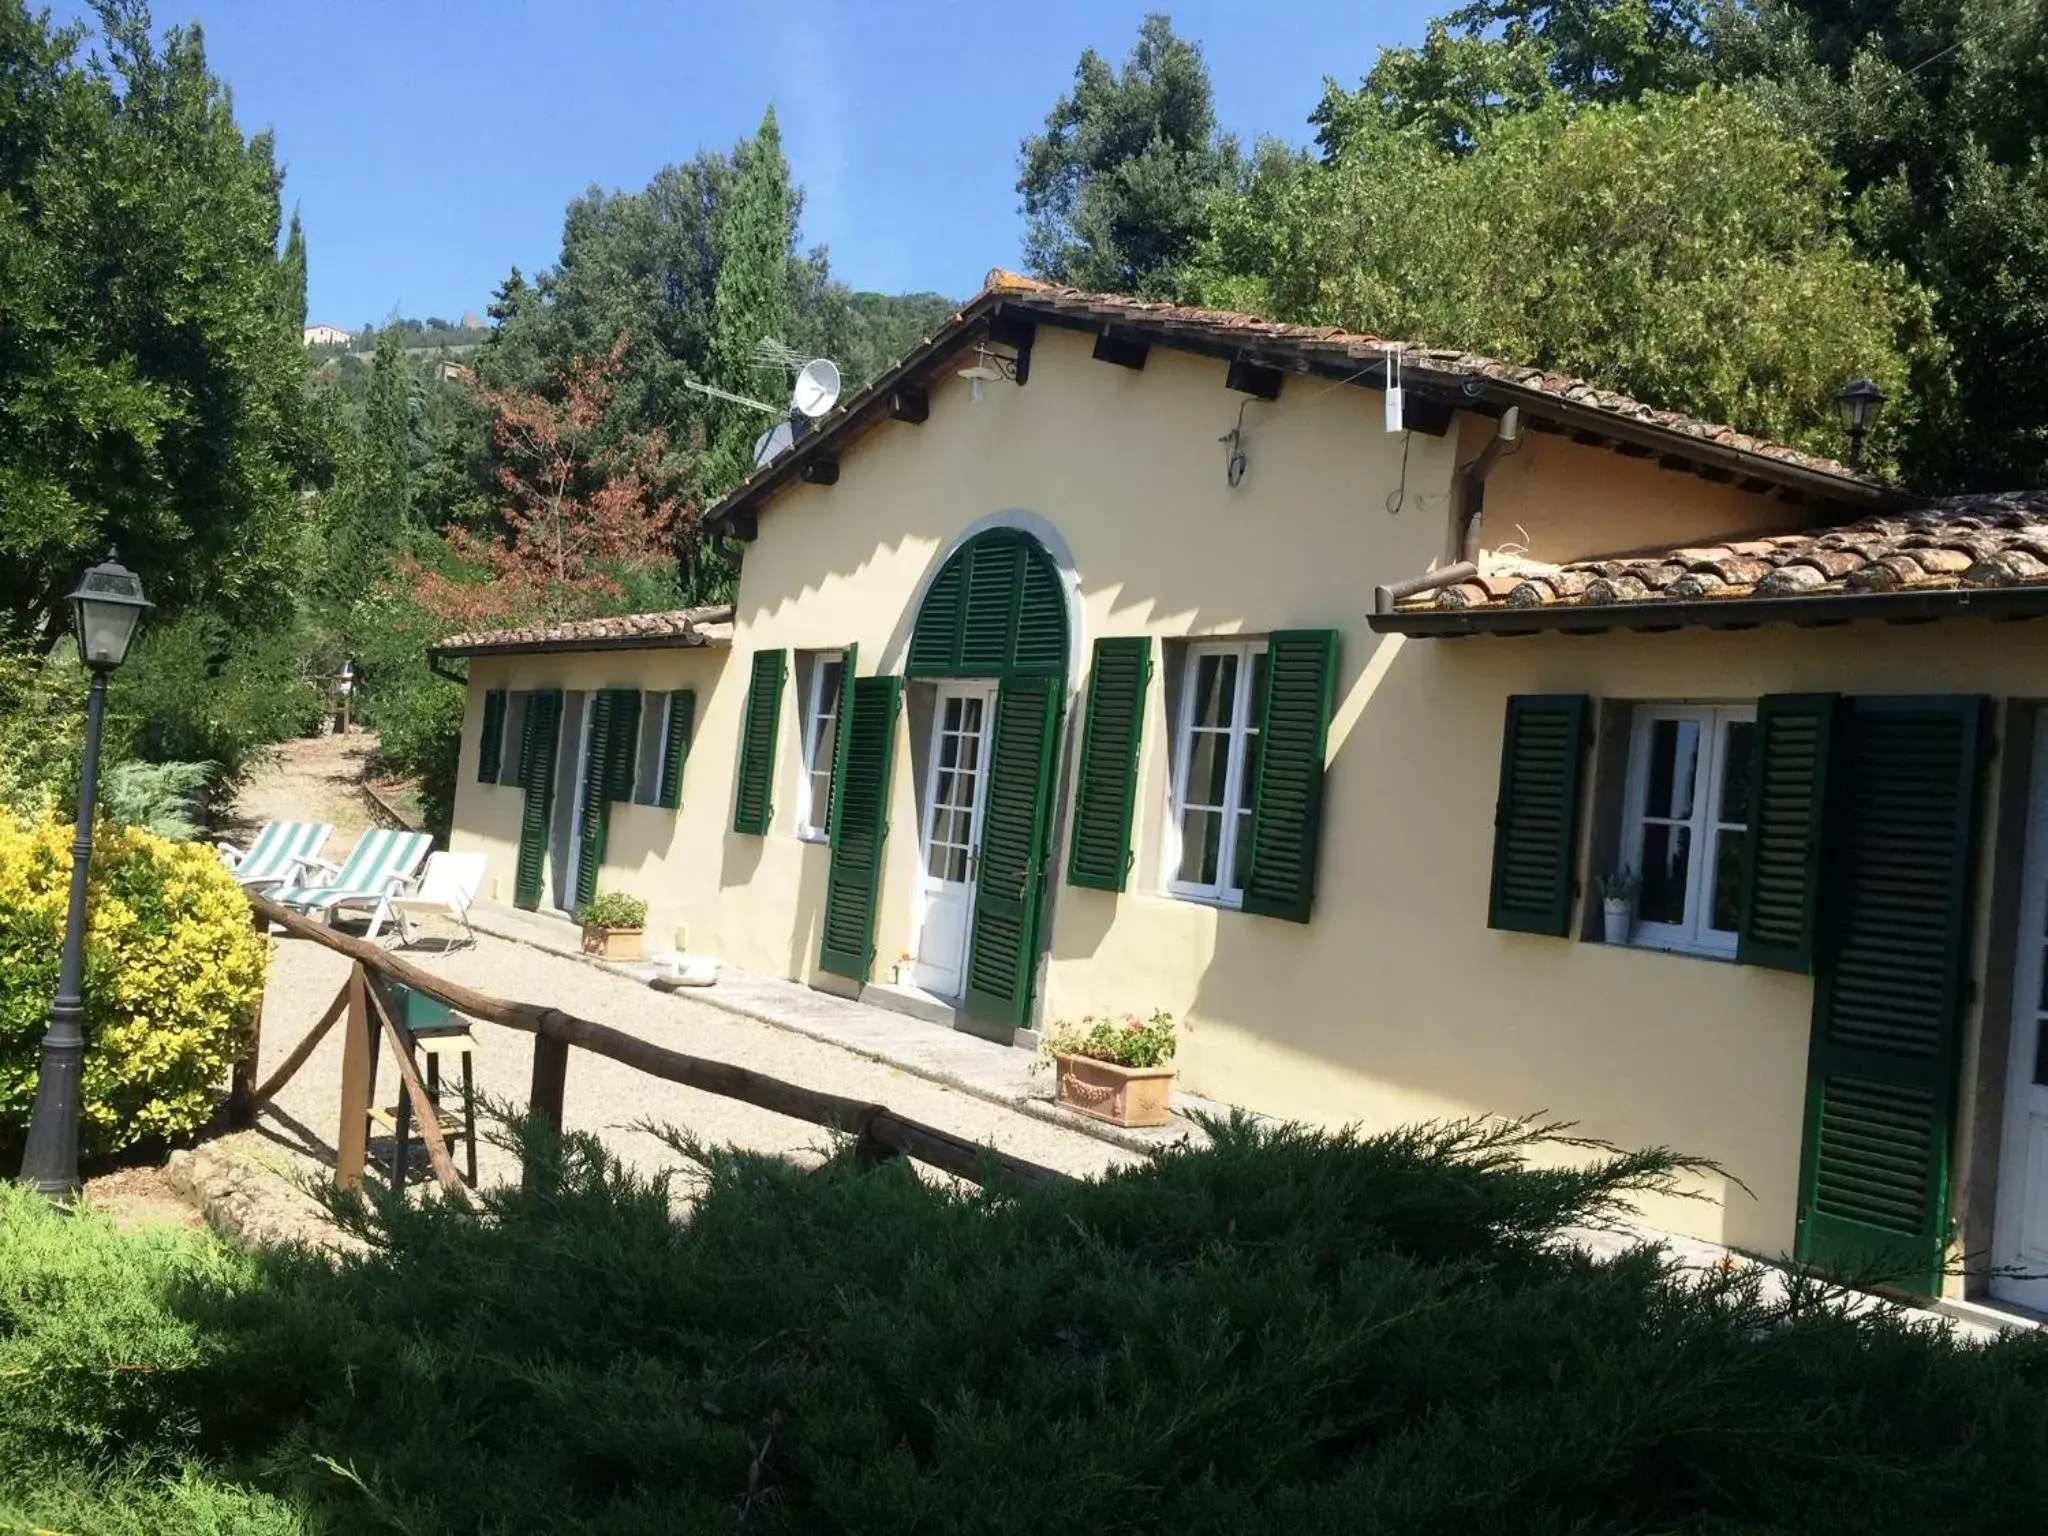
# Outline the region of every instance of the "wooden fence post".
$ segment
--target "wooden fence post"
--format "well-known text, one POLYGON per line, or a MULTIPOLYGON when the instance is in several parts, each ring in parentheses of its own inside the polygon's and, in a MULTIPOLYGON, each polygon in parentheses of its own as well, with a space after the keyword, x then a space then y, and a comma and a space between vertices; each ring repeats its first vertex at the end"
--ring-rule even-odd
POLYGON ((346 1189, 361 1189, 367 1153, 369 1113, 372 1106, 373 1084, 372 1026, 364 966, 359 962, 353 966, 348 985, 348 998, 342 1059, 340 1121, 337 1134, 336 1185, 346 1189))
POLYGON ((566 1071, 570 1048, 567 1042, 553 1038, 546 1034, 536 1034, 530 1095, 530 1112, 543 1118, 558 1132, 562 1129, 566 1071))
MULTIPOLYGON (((259 1107, 256 1097, 257 1072, 260 1054, 263 1007, 268 988, 259 995, 253 1007, 242 1055, 233 1063, 228 1110, 228 1123, 232 1129, 245 1129, 254 1126, 259 1107)), ((268 942, 268 920, 260 913, 252 909, 252 926, 268 942)))

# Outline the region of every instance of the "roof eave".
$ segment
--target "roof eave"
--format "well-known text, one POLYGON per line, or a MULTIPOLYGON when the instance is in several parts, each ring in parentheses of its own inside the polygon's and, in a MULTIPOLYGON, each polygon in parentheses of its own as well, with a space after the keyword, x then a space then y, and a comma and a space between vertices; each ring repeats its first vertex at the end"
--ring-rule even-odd
POLYGON ((1956 588, 1864 594, 1826 594, 1797 597, 1711 599, 1691 602, 1647 602, 1596 605, 1564 604, 1530 608, 1495 607, 1398 611, 1367 617, 1374 632, 1426 638, 1444 638, 1485 634, 1509 636, 1551 632, 1589 634, 1623 630, 1655 632, 1688 628, 1745 629, 1771 624, 1790 624, 1801 627, 1832 627, 1856 622, 1923 623, 1955 618, 2018 621, 2048 615, 2048 587, 1956 588))
POLYGON ((696 635, 647 635, 643 636, 614 636, 469 644, 443 644, 430 647, 428 655, 435 658, 480 657, 543 653, 558 653, 689 648, 726 648, 730 642, 709 639, 696 635))

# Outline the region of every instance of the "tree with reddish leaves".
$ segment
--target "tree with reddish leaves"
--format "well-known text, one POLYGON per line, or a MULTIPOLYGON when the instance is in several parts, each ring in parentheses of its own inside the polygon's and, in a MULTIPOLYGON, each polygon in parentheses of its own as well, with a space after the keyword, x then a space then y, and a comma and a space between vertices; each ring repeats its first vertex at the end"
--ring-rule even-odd
POLYGON ((604 612, 625 596, 621 575, 671 562, 695 543, 699 508, 674 490, 663 433, 623 443, 599 430, 627 352, 623 334, 601 358, 576 357, 556 379, 562 398, 510 391, 485 393, 484 399, 495 415, 493 434, 501 499, 488 530, 451 529, 449 547, 460 562, 488 573, 481 584, 423 568, 408 570, 420 604, 439 619, 462 626, 535 620, 552 622, 604 612))

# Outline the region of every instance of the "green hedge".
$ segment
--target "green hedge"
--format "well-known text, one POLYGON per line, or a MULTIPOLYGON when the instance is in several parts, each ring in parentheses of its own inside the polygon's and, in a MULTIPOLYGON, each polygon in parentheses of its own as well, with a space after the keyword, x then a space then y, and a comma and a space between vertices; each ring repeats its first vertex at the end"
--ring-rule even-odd
POLYGON ((351 1215, 372 1250, 349 1261, 293 1252, 120 1266, 88 1223, 66 1230, 0 1192, 0 1504, 64 1493, 80 1508, 203 1463, 205 1486, 224 1501, 272 1497, 309 1531, 854 1532, 891 1536, 1065 1532, 1330 1533, 1798 1532, 1803 1536, 2043 1530, 2048 1508, 2048 1338, 1976 1348, 1879 1311, 1850 1316, 1813 1285, 1777 1298, 1751 1274, 1679 1277, 1649 1254, 1602 1262, 1555 1245, 1557 1232, 1668 1176, 1675 1160, 1649 1153, 1590 1172, 1526 1168, 1523 1137, 1458 1125, 1361 1138, 1223 1126, 1217 1147, 1014 1201, 922 1185, 902 1166, 867 1173, 843 1155, 815 1173, 749 1154, 712 1154, 694 1213, 679 1220, 676 1189, 622 1172, 592 1141, 531 1139, 542 1175, 483 1197, 481 1215, 435 1199, 351 1215), (81 1285, 36 1256, 61 1236, 81 1285))
MULTIPOLYGON (((262 993, 269 949, 252 927, 247 903, 211 846, 180 843, 103 823, 96 834, 89 899, 85 981, 87 1049, 83 1068, 81 1146, 86 1155, 104 1154, 190 1132, 208 1121, 262 993)), ((56 984, 69 891, 71 829, 50 820, 27 821, 0 810, 0 1144, 18 1145, 32 1109, 40 1049, 56 984)))

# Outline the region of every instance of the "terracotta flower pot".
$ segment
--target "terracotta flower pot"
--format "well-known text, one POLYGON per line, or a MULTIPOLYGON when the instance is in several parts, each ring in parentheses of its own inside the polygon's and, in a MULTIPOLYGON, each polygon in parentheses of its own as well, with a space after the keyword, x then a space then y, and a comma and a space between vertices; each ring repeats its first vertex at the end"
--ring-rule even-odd
POLYGON ((1058 1102, 1086 1114, 1124 1127, 1153 1127, 1168 1122, 1171 1087, 1177 1070, 1169 1066, 1146 1068, 1127 1067, 1101 1060, 1064 1053, 1055 1053, 1058 1102))
POLYGON ((585 954, 598 956, 608 960, 638 961, 644 959, 644 930, 640 928, 601 928, 586 925, 582 931, 582 949, 585 954))

